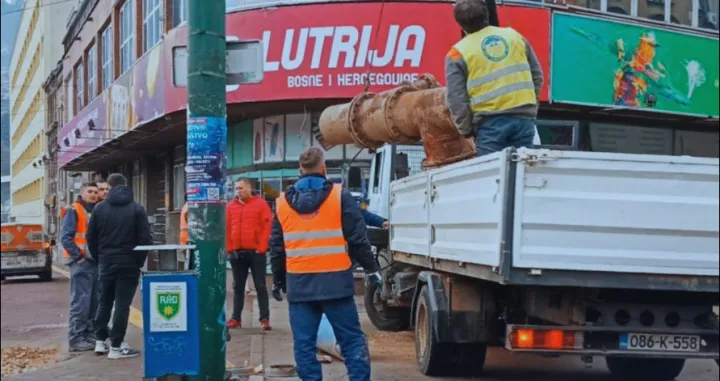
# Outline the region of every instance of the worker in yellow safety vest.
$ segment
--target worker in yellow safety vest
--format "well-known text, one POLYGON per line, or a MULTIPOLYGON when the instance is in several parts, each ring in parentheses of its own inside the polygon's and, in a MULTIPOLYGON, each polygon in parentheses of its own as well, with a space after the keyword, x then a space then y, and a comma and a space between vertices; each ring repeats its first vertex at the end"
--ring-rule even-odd
POLYGON ((508 147, 532 146, 536 133, 535 120, 537 114, 539 97, 543 84, 543 70, 531 46, 524 37, 512 28, 503 28, 490 25, 488 8, 483 0, 457 0, 454 10, 455 19, 466 34, 464 38, 454 45, 446 55, 447 103, 456 127, 462 135, 474 142, 478 156, 500 151, 508 147))

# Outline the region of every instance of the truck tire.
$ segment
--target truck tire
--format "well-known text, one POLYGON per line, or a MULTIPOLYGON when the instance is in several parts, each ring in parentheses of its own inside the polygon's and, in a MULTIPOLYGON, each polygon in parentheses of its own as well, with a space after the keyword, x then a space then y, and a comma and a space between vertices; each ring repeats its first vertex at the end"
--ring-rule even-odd
POLYGON ((394 332, 403 331, 408 329, 410 325, 410 313, 408 309, 400 308, 392 308, 387 306, 379 297, 380 289, 378 289, 377 284, 372 283, 365 286, 364 301, 365 309, 369 319, 375 327, 381 331, 394 332))
POLYGON ((635 381, 671 381, 676 379, 681 373, 685 364, 685 359, 636 358, 620 357, 607 357, 606 362, 610 371, 615 378, 620 380, 635 381))
POLYGON ((415 310, 415 343, 417 360, 421 372, 425 375, 433 377, 477 377, 482 375, 486 356, 486 343, 439 343, 433 328, 433 315, 430 309, 429 293, 427 286, 423 286, 420 292, 415 310))

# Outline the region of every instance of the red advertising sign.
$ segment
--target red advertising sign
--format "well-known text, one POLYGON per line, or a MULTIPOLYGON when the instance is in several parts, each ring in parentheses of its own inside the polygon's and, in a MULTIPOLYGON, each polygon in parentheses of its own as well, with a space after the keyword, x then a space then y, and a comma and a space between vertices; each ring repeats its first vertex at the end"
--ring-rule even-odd
MULTIPOLYGON (((302 99, 335 98, 350 98, 363 91, 367 82, 370 91, 379 91, 396 86, 423 73, 430 73, 444 83, 444 57, 451 46, 461 38, 461 32, 453 17, 453 6, 449 3, 384 3, 379 3, 343 3, 304 5, 271 9, 229 13, 227 17, 227 34, 230 38, 262 40, 264 51, 264 78, 262 83, 228 87, 227 102, 232 103, 302 99)), ((549 11, 533 8, 508 7, 501 12, 501 19, 506 19, 533 43, 540 41, 540 46, 536 51, 546 67, 549 48, 549 11)), ((170 69, 166 73, 166 108, 169 112, 185 109, 187 102, 187 89, 174 87, 170 69)), ((182 27, 170 32, 166 39, 166 59, 172 63, 172 47, 187 45, 187 29, 182 27)))
POLYGON ((542 92, 539 98, 544 101, 549 100, 549 84, 550 62, 549 58, 550 54, 550 35, 551 15, 549 9, 536 8, 517 6, 499 6, 498 11, 499 21, 501 26, 511 27, 523 35, 531 45, 543 69, 545 78, 542 92))

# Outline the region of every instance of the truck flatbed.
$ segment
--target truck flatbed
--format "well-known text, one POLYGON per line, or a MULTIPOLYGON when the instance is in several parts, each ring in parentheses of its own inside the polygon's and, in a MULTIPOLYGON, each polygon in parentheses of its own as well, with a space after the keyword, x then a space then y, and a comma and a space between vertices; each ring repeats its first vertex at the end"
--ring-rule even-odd
POLYGON ((390 247, 394 261, 502 284, 706 292, 717 293, 720 287, 718 252, 719 226, 719 159, 707 158, 523 149, 508 150, 420 173, 393 182, 390 187, 390 247))

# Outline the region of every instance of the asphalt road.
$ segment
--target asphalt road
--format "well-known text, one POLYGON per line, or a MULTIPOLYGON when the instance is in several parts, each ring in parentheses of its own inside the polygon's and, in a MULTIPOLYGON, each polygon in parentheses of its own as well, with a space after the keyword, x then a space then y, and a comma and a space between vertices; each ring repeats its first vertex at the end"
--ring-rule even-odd
MULTIPOLYGON (((49 346, 60 345, 66 340, 67 325, 67 298, 68 280, 56 274, 56 280, 47 284, 32 279, 11 279, 2 283, 1 302, 2 348, 14 345, 49 346)), ((546 358, 530 355, 513 354, 499 349, 493 349, 488 352, 485 381, 612 381, 603 358, 596 358, 592 368, 588 368, 576 357, 546 358)), ((419 381, 440 379, 421 376, 415 364, 413 332, 391 333, 379 332, 373 329, 360 306, 360 311, 369 340, 373 370, 373 381, 419 381)), ((102 367, 103 380, 138 379, 141 372, 141 358, 120 362, 99 361, 91 357, 83 357, 69 361, 62 361, 49 369, 9 378, 15 380, 66 380, 96 379, 83 377, 96 371, 98 367, 102 367), (68 377, 59 376, 60 371, 68 377), (64 368, 73 368, 73 373, 64 368), (109 377, 116 374, 117 378, 109 377)), ((689 361, 678 381, 717 381, 719 377, 718 366, 711 360, 689 361)), ((273 335, 280 335, 277 348, 271 347, 275 341, 265 340, 265 352, 281 351, 280 344, 292 353, 288 327, 282 327, 278 310, 275 320, 277 329, 273 331, 273 335)), ((335 362, 324 367, 326 377, 323 381, 338 381, 347 380, 343 362, 335 362)), ((132 344, 140 347, 143 335, 135 329, 131 336, 132 344)), ((459 381, 461 378, 443 378, 449 381, 459 381)), ((231 344, 240 344, 234 339, 231 344)))

